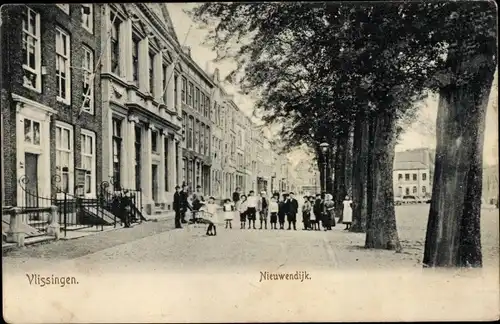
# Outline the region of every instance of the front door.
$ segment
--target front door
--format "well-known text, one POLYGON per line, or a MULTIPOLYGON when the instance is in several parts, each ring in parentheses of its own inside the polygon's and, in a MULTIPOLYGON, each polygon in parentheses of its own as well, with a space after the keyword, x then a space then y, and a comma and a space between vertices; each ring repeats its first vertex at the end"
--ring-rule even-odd
POLYGON ((24 203, 26 207, 38 207, 38 155, 30 153, 25 153, 25 172, 26 180, 24 185, 25 189, 24 196, 25 196, 24 203))
POLYGON ((152 166, 152 192, 153 200, 156 204, 158 201, 158 166, 154 164, 152 166))

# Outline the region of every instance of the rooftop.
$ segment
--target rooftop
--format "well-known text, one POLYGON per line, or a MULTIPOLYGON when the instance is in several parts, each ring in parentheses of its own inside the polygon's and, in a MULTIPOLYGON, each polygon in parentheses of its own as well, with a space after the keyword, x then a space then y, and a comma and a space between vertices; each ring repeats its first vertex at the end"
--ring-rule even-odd
POLYGON ((425 164, 421 162, 415 161, 407 161, 403 162, 395 162, 394 165, 393 170, 411 170, 428 169, 428 166, 425 164))

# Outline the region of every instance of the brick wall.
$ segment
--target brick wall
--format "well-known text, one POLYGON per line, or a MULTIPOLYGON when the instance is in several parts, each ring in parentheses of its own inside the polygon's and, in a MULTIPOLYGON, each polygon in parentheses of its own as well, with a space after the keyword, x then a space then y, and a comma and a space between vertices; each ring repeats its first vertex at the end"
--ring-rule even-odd
POLYGON ((83 99, 83 73, 81 69, 84 52, 82 44, 94 50, 94 65, 99 60, 100 52, 101 18, 100 20, 101 9, 100 5, 94 4, 93 12, 94 18, 93 35, 81 26, 81 5, 70 5, 70 16, 55 5, 48 5, 30 5, 31 8, 40 14, 41 50, 41 66, 46 68, 47 74, 42 76, 42 94, 23 87, 22 52, 22 12, 27 9, 24 5, 14 5, 2 6, 2 76, 2 85, 1 102, 4 115, 4 132, 10 135, 4 140, 5 160, 4 173, 5 179, 5 197, 6 203, 15 203, 16 190, 17 186, 15 152, 16 147, 15 130, 15 120, 16 108, 11 99, 10 94, 15 93, 53 108, 58 112, 56 116, 52 116, 50 145, 51 153, 51 173, 55 174, 55 121, 59 120, 74 126, 73 130, 75 167, 80 167, 81 163, 80 146, 80 131, 82 127, 96 133, 96 182, 98 186, 101 180, 102 150, 101 92, 100 83, 100 70, 98 70, 94 83, 94 116, 86 113, 79 114, 83 99), (60 27, 70 35, 70 46, 71 84, 71 106, 66 105, 56 100, 56 59, 55 48, 56 26, 60 27))

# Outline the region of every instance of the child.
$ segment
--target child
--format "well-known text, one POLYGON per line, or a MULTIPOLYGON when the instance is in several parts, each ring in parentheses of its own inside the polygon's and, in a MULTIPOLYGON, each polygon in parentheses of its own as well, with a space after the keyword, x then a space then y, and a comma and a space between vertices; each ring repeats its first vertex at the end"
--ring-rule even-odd
POLYGON ((273 197, 271 197, 269 208, 270 217, 271 229, 277 229, 277 221, 279 209, 279 205, 278 204, 277 199, 274 195, 273 197))
POLYGON ((343 223, 347 225, 346 226, 344 230, 349 230, 351 226, 352 220, 352 200, 350 200, 349 196, 346 196, 343 202, 343 223))
POLYGON ((304 228, 302 229, 305 230, 309 230, 310 228, 310 219, 311 211, 312 207, 309 201, 309 197, 305 196, 304 197, 304 203, 302 209, 303 218, 302 216, 304 228))
POLYGON ((240 217, 240 229, 244 229, 246 225, 247 202, 247 198, 246 195, 241 195, 240 198, 236 204, 236 208, 239 213, 240 217))
POLYGON ((232 229, 232 225, 231 220, 232 222, 234 214, 233 205, 230 199, 226 199, 224 202, 224 206, 223 207, 225 223, 226 225, 225 227, 227 230, 228 226, 231 230, 232 229))
POLYGON ((210 236, 216 236, 216 228, 215 223, 217 223, 217 206, 215 203, 215 199, 214 197, 210 197, 208 202, 204 207, 205 220, 208 222, 207 235, 210 236))
POLYGON ((278 220, 280 225, 280 229, 283 230, 284 228, 285 219, 286 213, 286 195, 283 195, 282 199, 279 200, 278 207, 279 211, 278 212, 278 220))
POLYGON ((310 227, 312 230, 316 230, 319 229, 318 220, 318 219, 316 216, 316 214, 313 207, 315 203, 315 199, 314 196, 309 196, 308 199, 311 207, 310 216, 310 227))

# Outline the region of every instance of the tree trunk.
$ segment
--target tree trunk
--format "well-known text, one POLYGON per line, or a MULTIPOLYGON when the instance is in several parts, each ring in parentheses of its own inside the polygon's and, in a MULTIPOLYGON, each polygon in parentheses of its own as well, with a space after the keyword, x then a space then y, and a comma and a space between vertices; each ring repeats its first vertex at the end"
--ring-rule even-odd
POLYGON ((491 64, 477 74, 476 80, 460 86, 443 88, 440 93, 437 122, 437 136, 436 157, 432 196, 427 229, 423 263, 425 267, 482 267, 480 223, 482 184, 482 164, 485 118, 485 114, 494 73, 495 64, 491 64))
POLYGON ((337 140, 337 148, 335 162, 334 195, 334 201, 335 205, 334 209, 335 217, 339 218, 339 223, 343 222, 342 221, 343 211, 343 200, 346 194, 346 161, 348 138, 348 131, 340 135, 337 140))
POLYGON ((368 127, 369 123, 368 119, 362 114, 358 114, 355 123, 353 143, 352 179, 353 220, 350 231, 355 232, 365 232, 366 228, 367 202, 367 177, 368 167, 369 131, 368 127))
POLYGON ((394 150, 396 142, 395 135, 395 120, 394 116, 387 114, 380 114, 375 117, 373 133, 374 137, 371 147, 370 178, 367 180, 371 182, 371 197, 369 197, 370 208, 367 223, 365 247, 370 248, 385 249, 401 251, 401 246, 397 231, 394 203, 393 184, 393 170, 394 150))
POLYGON ((351 129, 349 132, 347 144, 346 149, 345 171, 345 187, 346 195, 348 195, 352 198, 352 177, 353 171, 352 173, 353 159, 353 135, 351 131, 351 129))

